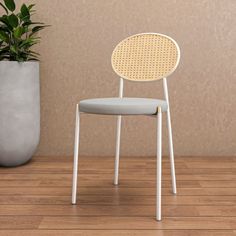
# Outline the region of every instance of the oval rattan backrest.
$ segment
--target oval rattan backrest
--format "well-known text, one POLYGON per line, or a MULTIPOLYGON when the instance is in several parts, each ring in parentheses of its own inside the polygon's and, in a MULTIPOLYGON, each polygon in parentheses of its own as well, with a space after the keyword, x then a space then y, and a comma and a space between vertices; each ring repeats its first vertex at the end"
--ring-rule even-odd
POLYGON ((173 73, 177 67, 179 62, 180 56, 180 51, 178 46, 176 42, 171 38, 165 35, 154 33, 144 33, 140 34, 137 34, 129 37, 120 42, 115 48, 112 54, 112 66, 115 72, 121 77, 128 80, 135 81, 151 81, 161 79, 166 77, 173 73))

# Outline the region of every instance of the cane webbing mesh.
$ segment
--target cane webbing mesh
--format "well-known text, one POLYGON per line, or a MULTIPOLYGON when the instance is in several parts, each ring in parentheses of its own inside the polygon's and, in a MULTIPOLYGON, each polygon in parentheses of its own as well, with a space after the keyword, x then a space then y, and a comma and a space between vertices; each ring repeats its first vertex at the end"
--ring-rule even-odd
POLYGON ((120 42, 116 47, 113 52, 112 57, 112 66, 115 72, 120 76, 125 79, 136 81, 148 81, 160 79, 166 77, 172 73, 176 68, 179 58, 179 51, 175 42, 170 38, 166 36, 152 33, 146 34, 140 34, 132 36, 120 42))

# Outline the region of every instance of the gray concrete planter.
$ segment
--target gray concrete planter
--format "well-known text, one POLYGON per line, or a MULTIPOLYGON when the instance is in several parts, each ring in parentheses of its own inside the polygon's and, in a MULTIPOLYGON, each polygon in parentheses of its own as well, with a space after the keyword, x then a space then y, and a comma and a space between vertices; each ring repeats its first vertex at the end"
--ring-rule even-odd
POLYGON ((24 62, 22 63, 6 61, 0 61, 0 166, 7 166, 5 167, 17 166, 25 163, 30 160, 38 145, 40 134, 40 96, 39 73, 39 62, 24 62))

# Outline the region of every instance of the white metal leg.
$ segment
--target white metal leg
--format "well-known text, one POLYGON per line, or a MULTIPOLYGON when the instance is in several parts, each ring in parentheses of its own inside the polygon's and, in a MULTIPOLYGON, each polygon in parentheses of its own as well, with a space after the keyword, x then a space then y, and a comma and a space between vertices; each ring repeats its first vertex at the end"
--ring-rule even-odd
POLYGON ((161 186, 162 168, 162 112, 160 107, 158 108, 157 121, 157 151, 156 172, 156 220, 159 221, 161 220, 161 186))
POLYGON ((170 161, 171 167, 172 191, 175 195, 177 193, 176 182, 175 172, 174 155, 173 147, 172 130, 171 123, 170 108, 169 101, 168 90, 167 81, 165 77, 163 80, 164 93, 166 101, 168 105, 167 116, 167 125, 168 131, 169 145, 169 149, 170 161))
MULTIPOLYGON (((115 156, 114 177, 114 185, 118 185, 119 171, 119 166, 120 150, 120 144, 121 128, 121 121, 122 117, 120 116, 118 116, 117 121, 117 125, 116 142, 116 152, 115 156)), ((119 98, 122 98, 123 96, 123 80, 124 79, 120 78, 119 93, 119 98)))
POLYGON ((119 171, 119 165, 120 149, 120 144, 121 128, 121 121, 122 117, 120 116, 118 116, 117 121, 117 132, 116 143, 116 147, 115 164, 114 181, 114 185, 118 185, 119 171))
POLYGON ((79 137, 80 121, 80 117, 79 106, 77 103, 76 110, 76 118, 75 131, 75 135, 74 152, 74 157, 73 172, 73 176, 72 193, 72 204, 76 204, 77 186, 78 167, 78 163, 79 145, 79 137))
POLYGON ((173 147, 172 130, 171 123, 170 112, 168 108, 167 113, 167 125, 168 129, 169 143, 169 151, 170 157, 171 171, 172 187, 172 191, 175 195, 177 192, 176 184, 175 169, 174 156, 173 147))

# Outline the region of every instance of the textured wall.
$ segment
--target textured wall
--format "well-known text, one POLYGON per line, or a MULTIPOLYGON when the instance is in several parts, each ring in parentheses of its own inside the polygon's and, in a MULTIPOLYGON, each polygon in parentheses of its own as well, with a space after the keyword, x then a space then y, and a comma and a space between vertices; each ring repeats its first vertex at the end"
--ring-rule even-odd
MULTIPOLYGON (((122 39, 130 35, 141 32, 159 32, 172 36, 180 45, 182 56, 179 68, 169 79, 169 86, 174 135, 175 151, 177 155, 236 155, 236 149, 236 77, 236 33, 235 29, 236 21, 236 0, 231 0, 114 0, 36 0, 38 13, 36 18, 53 25, 42 34, 42 42, 38 49, 42 55, 41 72, 41 141, 37 155, 71 155, 73 151, 74 121, 75 103, 81 99, 92 97, 117 96, 119 80, 112 70, 110 63, 110 56, 114 46, 122 39)), ((115 141, 115 118, 87 115, 82 117, 81 138, 81 153, 89 155, 114 155, 115 141)), ((148 117, 125 117, 122 133, 122 155, 155 155, 155 120, 148 117)), ((132 96, 162 97, 162 82, 149 83, 145 85, 126 82, 125 94, 132 96)), ((164 144, 164 153, 167 153, 167 140, 165 131, 164 144)))

